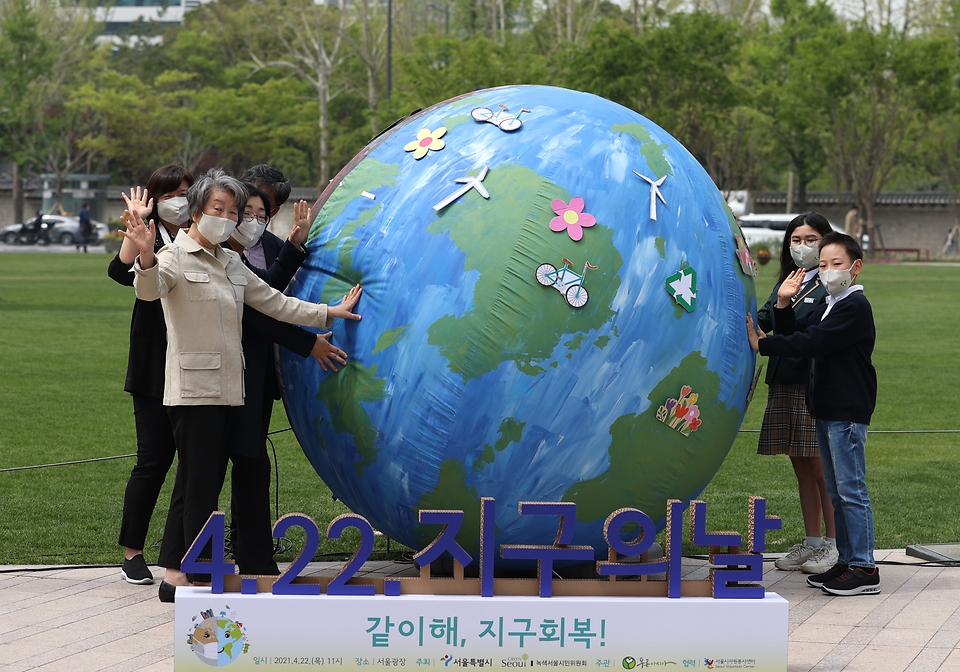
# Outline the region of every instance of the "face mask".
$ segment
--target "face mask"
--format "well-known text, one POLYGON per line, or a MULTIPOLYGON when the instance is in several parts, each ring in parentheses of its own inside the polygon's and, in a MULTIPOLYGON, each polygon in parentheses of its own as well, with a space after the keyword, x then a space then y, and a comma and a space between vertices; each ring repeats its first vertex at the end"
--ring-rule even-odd
POLYGON ((799 268, 806 270, 811 269, 817 265, 819 261, 819 247, 800 244, 789 248, 791 256, 793 260, 799 268))
POLYGON ((157 203, 157 212, 160 219, 175 226, 181 226, 190 221, 189 209, 186 197, 173 197, 157 203))
POLYGON ((262 223, 255 219, 253 220, 256 224, 256 229, 253 235, 249 244, 249 245, 244 246, 248 248, 252 247, 257 244, 264 232, 267 226, 267 223, 262 223))
POLYGON ((236 222, 230 219, 213 216, 204 213, 197 224, 197 228, 201 235, 209 242, 214 245, 218 245, 228 240, 233 233, 237 226, 236 222))
POLYGON ((851 273, 853 266, 851 268, 843 270, 833 269, 821 270, 819 274, 822 281, 829 295, 835 298, 847 290, 852 283, 851 273))
POLYGON ((233 233, 232 238, 244 248, 250 247, 253 243, 253 236, 255 235, 257 226, 260 222, 254 217, 243 219, 238 225, 233 233))

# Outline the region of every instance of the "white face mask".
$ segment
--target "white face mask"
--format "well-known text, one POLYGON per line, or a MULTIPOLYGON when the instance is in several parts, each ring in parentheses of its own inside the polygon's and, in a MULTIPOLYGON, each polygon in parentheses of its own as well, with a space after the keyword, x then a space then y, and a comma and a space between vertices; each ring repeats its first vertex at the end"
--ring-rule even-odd
POLYGON ((201 218, 197 223, 197 228, 201 235, 209 242, 214 245, 218 245, 228 240, 233 233, 237 226, 236 222, 230 219, 208 215, 204 213, 201 218))
POLYGON ((804 244, 789 247, 792 259, 798 267, 805 270, 810 270, 819 264, 819 250, 818 246, 812 246, 804 244))
POLYGON ((264 232, 267 226, 267 223, 262 223, 255 219, 254 221, 256 224, 256 229, 252 237, 249 245, 245 246, 246 248, 252 247, 257 244, 264 232))
POLYGON ((242 220, 237 226, 232 236, 233 240, 240 244, 244 248, 250 247, 253 243, 259 221, 254 217, 250 217, 242 220))
POLYGON ((853 266, 848 269, 831 269, 821 270, 819 274, 822 281, 829 295, 835 298, 840 295, 848 289, 852 283, 852 278, 851 273, 853 266))
POLYGON ((157 212, 160 219, 175 226, 181 226, 190 221, 189 209, 186 197, 179 196, 166 199, 157 203, 157 212))

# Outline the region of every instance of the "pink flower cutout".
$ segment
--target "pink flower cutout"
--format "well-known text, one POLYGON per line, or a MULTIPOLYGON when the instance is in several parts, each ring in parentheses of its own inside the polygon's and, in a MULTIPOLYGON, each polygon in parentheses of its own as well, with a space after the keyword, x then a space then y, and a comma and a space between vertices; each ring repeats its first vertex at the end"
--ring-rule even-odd
POLYGON ((583 235, 583 228, 595 226, 596 220, 592 215, 583 212, 584 206, 584 200, 578 196, 571 198, 569 205, 559 199, 553 200, 551 205, 557 216, 550 221, 550 229, 555 232, 560 232, 566 230, 571 239, 575 241, 581 240, 583 235))

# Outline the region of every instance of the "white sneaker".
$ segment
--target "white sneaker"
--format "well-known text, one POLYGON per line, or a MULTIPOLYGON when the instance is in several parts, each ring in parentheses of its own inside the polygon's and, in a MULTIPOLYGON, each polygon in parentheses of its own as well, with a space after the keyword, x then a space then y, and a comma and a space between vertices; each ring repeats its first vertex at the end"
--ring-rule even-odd
POLYGON ((824 573, 838 563, 839 557, 838 550, 835 545, 824 543, 804 562, 800 568, 803 573, 810 574, 817 574, 824 573))
POLYGON ((788 571, 800 570, 802 565, 819 549, 802 543, 798 543, 792 547, 786 556, 775 561, 775 567, 781 570, 788 571))

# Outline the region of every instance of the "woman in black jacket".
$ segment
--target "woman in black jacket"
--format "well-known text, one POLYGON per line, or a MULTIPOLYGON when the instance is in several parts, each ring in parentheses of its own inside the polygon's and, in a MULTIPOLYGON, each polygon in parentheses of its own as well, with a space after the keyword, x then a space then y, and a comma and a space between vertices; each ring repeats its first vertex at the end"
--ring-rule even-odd
MULTIPOLYGON (((149 525, 159 494, 176 452, 170 421, 163 403, 166 339, 166 327, 160 301, 147 302, 136 298, 132 315, 127 373, 124 389, 132 395, 137 436, 137 461, 132 471, 125 491, 119 543, 125 549, 121 577, 133 584, 151 584, 155 580, 142 555, 149 525)), ((130 197, 124 196, 129 208, 140 207, 151 211, 149 217, 160 222, 155 247, 156 252, 174 239, 182 225, 190 222, 185 195, 195 179, 186 169, 177 165, 166 165, 156 170, 148 180, 145 191, 131 190, 130 197)), ((120 284, 132 287, 134 278, 132 268, 138 253, 136 246, 125 238, 121 249, 109 265, 108 275, 120 284)))
MULTIPOLYGON (((822 465, 818 448, 814 421, 806 405, 805 392, 810 360, 794 358, 770 357, 766 379, 769 388, 768 399, 760 434, 758 453, 766 455, 788 454, 798 480, 800 502, 806 538, 792 547, 789 553, 774 563, 781 570, 801 570, 807 573, 820 573, 833 566, 837 558, 833 507, 826 490, 822 465), (821 518, 824 525, 825 538, 821 538, 821 518)), ((801 268, 806 271, 803 286, 793 301, 794 313, 801 318, 825 301, 826 291, 818 276, 819 251, 818 245, 823 236, 833 231, 826 218, 816 212, 806 212, 793 219, 786 229, 781 253, 779 278, 769 300, 757 313, 758 326, 765 332, 777 332, 773 310, 777 300, 777 290, 789 274, 801 268)))

